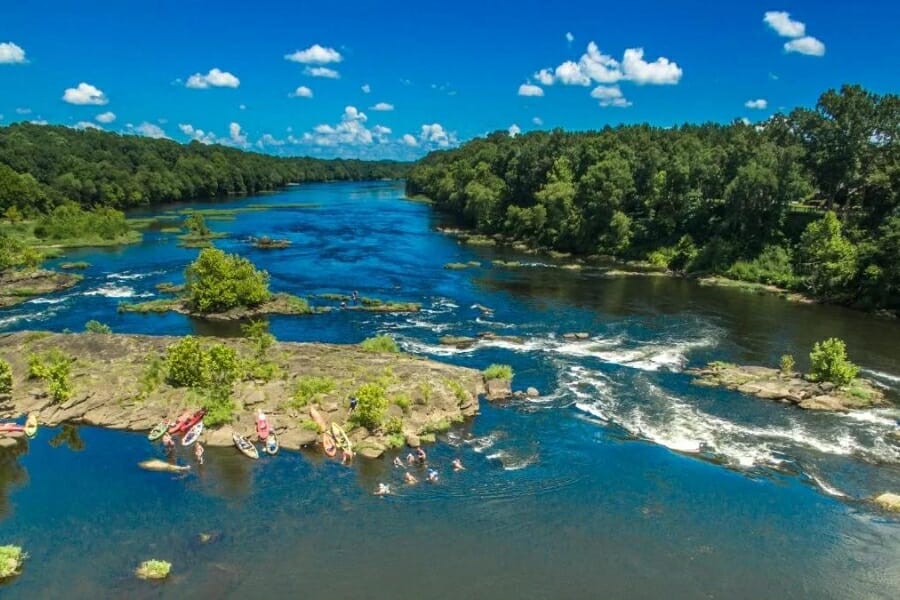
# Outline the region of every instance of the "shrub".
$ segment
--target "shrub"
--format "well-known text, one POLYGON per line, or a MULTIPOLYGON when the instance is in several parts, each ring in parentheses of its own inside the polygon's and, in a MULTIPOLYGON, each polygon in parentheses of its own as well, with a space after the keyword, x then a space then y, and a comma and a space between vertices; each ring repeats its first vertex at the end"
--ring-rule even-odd
POLYGON ((389 435, 385 439, 385 443, 388 449, 398 449, 404 446, 406 442, 405 437, 402 433, 394 433, 389 435))
POLYGON ((430 402, 433 396, 434 390, 433 384, 429 381, 423 381, 418 385, 420 396, 416 399, 417 404, 426 405, 430 402))
POLYGON ((788 288, 796 286, 798 279, 793 271, 791 253, 786 249, 779 246, 766 246, 758 257, 750 261, 740 260, 734 263, 724 274, 729 278, 748 282, 775 285, 788 288))
POLYGON ((4 359, 0 358, 0 394, 11 393, 13 383, 12 376, 12 372, 10 364, 4 359))
POLYGON ((143 579, 163 579, 168 577, 172 566, 170 562, 152 559, 141 563, 135 572, 137 577, 143 579))
POLYGON ((398 346, 391 336, 387 335, 381 335, 364 340, 360 344, 362 349, 369 352, 383 352, 396 353, 400 351, 398 346))
POLYGON ((358 400, 358 404, 356 410, 352 413, 351 419, 355 422, 365 427, 370 430, 378 429, 382 424, 388 403, 385 389, 380 385, 373 383, 367 383, 359 387, 355 393, 358 400))
POLYGON ((255 307, 269 300, 271 296, 268 287, 268 273, 256 269, 250 261, 237 255, 231 255, 214 248, 208 248, 201 251, 197 259, 189 265, 185 272, 187 298, 193 309, 201 313, 223 312, 236 307, 255 307))
POLYGON ((398 434, 402 432, 403 426, 403 422, 401 418, 395 416, 390 418, 386 421, 384 425, 384 429, 385 433, 390 434, 398 434))
POLYGON ((301 408, 320 395, 328 394, 336 388, 335 381, 329 377, 303 376, 298 379, 295 388, 292 404, 293 408, 301 408))
POLYGON ((34 229, 35 236, 43 239, 60 240, 76 238, 94 237, 106 240, 112 240, 120 237, 130 232, 131 228, 122 212, 111 208, 100 208, 88 211, 73 203, 69 202, 58 206, 50 213, 40 218, 34 229))
POLYGON ((780 363, 780 369, 783 374, 788 375, 793 374, 795 366, 795 361, 792 355, 786 354, 781 356, 780 363))
POLYGON ((85 331, 90 333, 105 334, 111 334, 112 332, 111 328, 107 325, 95 320, 89 320, 85 325, 85 331))
POLYGON ((73 392, 69 378, 72 359, 60 350, 55 348, 42 354, 30 354, 28 359, 29 365, 29 377, 43 380, 47 385, 54 402, 61 402, 70 398, 73 392))
POLYGON ((500 364, 492 364, 483 371, 484 378, 488 380, 495 379, 512 380, 513 376, 513 371, 512 366, 500 364))
POLYGON ((208 237, 211 235, 211 231, 206 223, 205 219, 202 214, 194 212, 186 217, 183 223, 183 227, 196 237, 208 237))
POLYGON ((815 344, 809 358, 812 366, 811 374, 814 379, 833 383, 840 386, 849 385, 855 378, 859 371, 858 367, 848 360, 844 341, 837 338, 831 338, 815 344))
POLYGON ((22 566, 24 562, 28 557, 27 553, 23 552, 22 548, 14 545, 0 546, 0 580, 6 579, 19 574, 22 566))
POLYGON ((29 269, 37 267, 41 263, 42 255, 38 251, 31 248, 19 240, 5 234, 4 232, 0 231, 0 272, 10 269, 21 268, 29 269))
POLYGON ((175 387, 202 387, 207 380, 207 365, 205 359, 205 353, 198 339, 192 336, 187 336, 167 347, 165 360, 166 370, 166 379, 169 384, 175 387))
POLYGON ((234 402, 231 396, 231 391, 230 387, 220 386, 213 386, 208 392, 202 403, 206 413, 204 417, 205 424, 210 427, 215 427, 226 424, 231 423, 233 419, 234 406, 234 402))
POLYGON ((394 403, 402 410, 404 414, 408 414, 410 409, 411 402, 409 396, 405 394, 398 394, 394 399, 394 403))
POLYGON ((277 339, 269 331, 269 326, 267 322, 263 320, 256 320, 241 326, 242 334, 252 341, 255 355, 260 358, 264 358, 266 354, 272 347, 277 339))

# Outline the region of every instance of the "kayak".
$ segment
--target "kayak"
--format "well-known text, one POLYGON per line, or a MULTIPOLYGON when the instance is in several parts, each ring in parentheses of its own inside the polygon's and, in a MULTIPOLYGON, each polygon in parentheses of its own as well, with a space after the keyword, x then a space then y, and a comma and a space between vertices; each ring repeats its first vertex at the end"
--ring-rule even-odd
POLYGON ((348 452, 352 452, 352 443, 342 427, 336 423, 332 423, 332 434, 338 447, 342 450, 348 452))
POLYGON ((325 421, 322 416, 319 412, 314 406, 310 406, 309 412, 312 419, 316 424, 321 432, 327 430, 327 426, 325 421))
POLYGON ((36 415, 32 413, 28 415, 24 428, 24 432, 29 438, 33 438, 36 434, 38 429, 38 421, 36 415))
POLYGON ((196 442, 202 433, 204 429, 203 421, 201 420, 194 425, 184 436, 182 440, 182 446, 189 446, 196 442))
POLYGON ((322 441, 323 449, 326 455, 330 457, 334 457, 337 452, 337 448, 333 437, 331 433, 326 431, 322 436, 322 441))
POLYGON ((271 431, 266 439, 265 446, 264 448, 266 453, 270 455, 276 455, 280 447, 275 431, 271 431))
POLYGON ((270 430, 270 426, 267 418, 264 412, 259 411, 257 416, 256 425, 256 429, 259 440, 266 440, 269 434, 270 430))
POLYGON ((16 423, 10 422, 5 423, 0 423, 0 433, 20 433, 24 432, 25 428, 24 426, 16 423))
POLYGON ((168 430, 172 423, 167 420, 159 423, 155 426, 151 430, 148 435, 148 439, 151 441, 155 441, 162 437, 168 430))
POLYGON ((243 454, 252 459, 259 459, 259 454, 257 448, 244 437, 236 433, 233 433, 233 441, 235 445, 243 454))
POLYGON ((206 409, 201 409, 189 416, 189 417, 180 427, 175 433, 185 433, 187 432, 196 425, 201 422, 206 413, 206 409))
POLYGON ((184 411, 175 421, 170 424, 168 428, 168 432, 174 434, 181 432, 183 430, 183 426, 191 417, 192 412, 188 411, 184 411))

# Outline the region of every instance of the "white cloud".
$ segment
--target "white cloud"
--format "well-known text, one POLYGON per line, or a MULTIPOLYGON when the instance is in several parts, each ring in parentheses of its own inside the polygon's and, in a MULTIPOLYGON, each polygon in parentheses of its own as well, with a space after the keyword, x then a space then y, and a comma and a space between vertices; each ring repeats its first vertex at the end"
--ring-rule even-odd
POLYGON ((285 141, 275 138, 272 134, 266 133, 256 142, 256 146, 262 148, 269 146, 274 146, 276 147, 285 145, 285 141))
POLYGON ((195 129, 191 124, 179 124, 178 126, 181 132, 195 140, 205 144, 210 144, 219 143, 218 138, 211 132, 206 132, 200 129, 195 129))
POLYGON ((378 111, 394 111, 394 105, 386 102, 380 102, 371 107, 371 110, 378 111))
POLYGON ((573 42, 575 38, 573 34, 571 32, 567 32, 565 35, 565 40, 566 38, 567 42, 571 43, 573 42))
POLYGON ((44 119, 33 119, 27 122, 36 125, 47 125, 48 121, 44 119))
POLYGON ((85 129, 90 129, 103 130, 103 128, 96 124, 92 122, 88 121, 81 121, 72 126, 76 129, 84 130, 85 129))
POLYGON ((600 107, 618 107, 623 108, 631 106, 631 102, 626 99, 618 85, 612 86, 598 86, 592 90, 591 97, 599 100, 600 107))
POLYGON ((298 86, 295 91, 290 94, 291 97, 308 98, 312 98, 313 94, 312 90, 306 86, 298 86))
POLYGON ((643 60, 644 52, 643 48, 633 48, 625 51, 622 63, 625 78, 640 85, 647 84, 659 85, 676 84, 680 81, 683 71, 677 64, 664 57, 660 57, 656 61, 649 63, 643 60))
POLYGON ((24 107, 20 107, 15 109, 16 114, 21 115, 27 115, 32 113, 32 109, 24 107))
POLYGON ((76 88, 69 88, 65 90, 63 100, 69 103, 79 105, 104 105, 108 103, 108 99, 103 92, 94 86, 82 81, 76 88))
POLYGON ((544 90, 540 87, 536 85, 526 83, 521 85, 518 90, 518 96, 535 97, 540 97, 544 96, 544 90))
POLYGON ((418 142, 416 138, 408 133, 403 135, 401 139, 402 143, 408 146, 413 147, 418 146, 418 142))
POLYGON ((107 124, 116 121, 116 114, 110 111, 107 111, 96 116, 95 118, 98 122, 107 124))
POLYGON ((533 77, 541 84, 547 86, 554 84, 554 75, 552 69, 547 69, 545 68, 535 73, 533 77))
POLYGON ((603 84, 616 83, 625 77, 619 62, 611 56, 605 54, 600 51, 596 43, 592 41, 588 44, 586 53, 580 58, 578 65, 581 71, 594 82, 603 84))
POLYGON ((368 94, 371 92, 371 87, 369 84, 365 84, 361 86, 361 89, 363 93, 368 94))
POLYGON ((321 65, 341 62, 343 58, 339 52, 329 47, 324 47, 318 44, 316 44, 302 51, 298 50, 291 54, 285 55, 285 59, 294 62, 305 64, 316 64, 321 65))
POLYGON ((136 127, 133 127, 134 131, 143 136, 158 139, 167 139, 168 137, 162 129, 157 125, 148 122, 144 122, 136 127))
POLYGON ((240 104, 239 106, 239 110, 246 110, 246 108, 247 108, 245 104, 240 104))
POLYGON ((229 135, 230 139, 235 145, 244 146, 247 144, 247 138, 246 133, 242 131, 241 126, 236 122, 231 122, 229 126, 229 135))
POLYGON ((785 51, 792 53, 797 53, 806 55, 819 57, 824 56, 826 49, 825 44, 816 38, 811 36, 804 37, 792 40, 784 44, 785 51))
POLYGON ((240 84, 240 80, 235 76, 229 72, 223 71, 217 68, 213 68, 205 75, 200 73, 196 73, 190 76, 185 84, 187 88, 196 89, 206 89, 210 87, 222 87, 237 88, 240 84))
POLYGON ((767 100, 760 98, 761 99, 749 100, 743 105, 747 108, 762 110, 766 109, 768 105, 767 100))
MULTIPOLYGON (((318 125, 310 132, 303 134, 303 141, 317 146, 332 147, 342 145, 367 145, 372 144, 375 138, 374 130, 368 129, 365 124, 368 119, 365 113, 361 112, 354 106, 346 106, 340 122, 336 125, 322 124, 318 125)), ((376 126, 378 137, 385 137, 387 128, 376 126)))
POLYGON ((455 133, 446 131, 442 125, 438 123, 431 124, 422 124, 419 141, 439 147, 444 148, 454 145, 458 142, 455 133))
POLYGON ((764 14, 764 22, 781 36, 793 38, 805 36, 805 24, 791 19, 789 12, 779 11, 769 11, 764 14))
POLYGON ((510 136, 511 137, 515 137, 521 133, 521 129, 518 125, 514 123, 508 128, 508 132, 510 136))
POLYGON ((340 78, 340 74, 335 70, 324 67, 306 67, 304 70, 304 74, 314 77, 334 79, 340 78))
POLYGON ((582 71, 578 64, 572 61, 566 61, 557 67, 555 71, 555 80, 566 85, 575 85, 588 86, 591 82, 590 78, 582 71))
POLYGON ((12 42, 0 43, 0 64, 20 64, 26 62, 26 55, 24 50, 16 44, 12 42))
POLYGON ((532 123, 537 126, 543 126, 544 122, 541 118, 536 116, 532 119, 532 123))

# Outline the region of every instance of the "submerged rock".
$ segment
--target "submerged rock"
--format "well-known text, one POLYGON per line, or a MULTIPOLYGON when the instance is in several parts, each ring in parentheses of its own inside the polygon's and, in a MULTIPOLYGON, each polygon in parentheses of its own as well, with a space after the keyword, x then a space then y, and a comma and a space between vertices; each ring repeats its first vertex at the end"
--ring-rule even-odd
POLYGON ((883 509, 895 512, 900 512, 900 494, 888 493, 884 493, 874 498, 874 502, 883 509))
POLYGON ((146 470, 160 472, 181 473, 190 470, 190 466, 186 466, 174 465, 159 459, 149 459, 138 463, 139 467, 146 470))
POLYGON ((540 396, 540 394, 538 390, 534 387, 528 387, 526 391, 526 396, 530 398, 536 398, 540 396))

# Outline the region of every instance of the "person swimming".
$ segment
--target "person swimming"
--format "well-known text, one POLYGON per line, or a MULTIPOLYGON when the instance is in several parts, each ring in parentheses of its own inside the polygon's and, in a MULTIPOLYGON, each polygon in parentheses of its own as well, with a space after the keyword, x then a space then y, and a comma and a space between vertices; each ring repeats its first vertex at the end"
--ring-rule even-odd
POLYGON ((417 478, 407 471, 404 475, 404 480, 406 484, 411 485, 418 483, 418 482, 417 478))
POLYGON ((411 465, 415 463, 415 457, 413 453, 409 453, 406 458, 406 463, 411 465))
POLYGON ((421 447, 416 449, 416 459, 417 459, 419 463, 424 464, 427 460, 427 454, 421 447))
POLYGON ((454 471, 458 471, 465 470, 465 467, 461 464, 461 459, 457 458, 455 458, 451 463, 454 470, 454 471))
POLYGON ((402 468, 404 465, 403 461, 398 455, 394 460, 393 462, 393 466, 402 468))
POLYGON ((427 480, 431 483, 436 483, 438 480, 438 472, 434 469, 429 469, 427 473, 427 480))
POLYGON ((378 487, 374 493, 375 495, 380 496, 389 495, 391 492, 390 485, 383 483, 379 483, 378 487))

